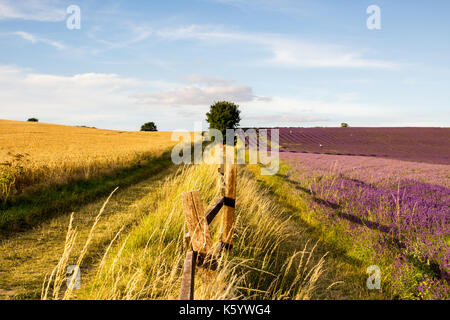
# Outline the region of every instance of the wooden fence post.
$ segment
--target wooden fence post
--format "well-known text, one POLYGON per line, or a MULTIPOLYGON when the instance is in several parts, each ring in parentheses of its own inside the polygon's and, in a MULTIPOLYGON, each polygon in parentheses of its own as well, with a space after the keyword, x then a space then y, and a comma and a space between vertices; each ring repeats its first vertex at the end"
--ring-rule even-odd
POLYGON ((221 246, 226 249, 230 250, 233 245, 234 224, 235 210, 236 188, 237 164, 226 164, 224 177, 225 181, 225 189, 224 208, 222 225, 222 229, 221 246))
POLYGON ((184 264, 183 273, 181 281, 181 288, 179 298, 179 300, 194 300, 194 284, 195 274, 196 258, 197 254, 193 251, 189 251, 186 256, 184 264))
POLYGON ((194 191, 181 194, 181 199, 183 208, 185 215, 187 226, 189 232, 185 236, 185 240, 191 250, 187 254, 184 263, 179 300, 194 300, 194 289, 195 269, 196 265, 202 266, 212 270, 216 270, 218 264, 212 248, 212 242, 209 230, 209 225, 217 214, 222 206, 224 207, 221 240, 218 247, 219 251, 223 249, 231 250, 233 243, 236 192, 237 164, 226 164, 224 169, 225 195, 205 214, 203 205, 199 191, 194 191))
POLYGON ((212 242, 210 236, 208 224, 205 215, 201 198, 199 191, 194 191, 181 194, 182 205, 184 210, 188 229, 190 236, 193 251, 198 252, 196 253, 207 255, 211 254, 212 242))

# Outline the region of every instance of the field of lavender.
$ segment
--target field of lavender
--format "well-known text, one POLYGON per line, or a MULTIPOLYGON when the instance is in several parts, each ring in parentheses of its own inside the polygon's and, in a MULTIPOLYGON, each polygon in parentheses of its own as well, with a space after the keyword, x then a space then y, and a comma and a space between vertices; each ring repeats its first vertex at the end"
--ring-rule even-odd
MULTIPOLYGON (((402 152, 409 161, 389 159, 378 157, 334 155, 283 151, 280 155, 282 160, 290 169, 286 176, 286 183, 290 183, 296 191, 309 198, 319 221, 325 228, 337 230, 352 239, 355 251, 373 264, 380 266, 384 273, 384 279, 395 296, 402 299, 450 299, 450 168, 447 152, 450 140, 444 133, 450 131, 442 129, 434 142, 427 145, 421 142, 414 144, 410 142, 410 154, 406 157, 407 145, 405 135, 391 138, 391 141, 402 141, 406 143, 384 148, 381 143, 377 145, 368 143, 363 150, 358 147, 368 137, 356 138, 354 143, 350 143, 348 135, 345 140, 349 145, 339 142, 340 136, 334 135, 335 146, 340 144, 339 154, 345 150, 359 150, 354 153, 370 152, 388 158, 402 158, 402 152), (428 155, 420 153, 427 148, 439 149, 441 153, 428 155), (390 149, 398 151, 389 153, 390 149)), ((291 135, 289 129, 283 129, 280 141, 285 150, 293 150, 295 139, 287 140, 286 136, 291 135)), ((423 141, 433 138, 425 135, 417 139, 423 141)), ((325 138, 314 142, 323 145, 325 138)), ((320 130, 314 129, 315 135, 319 136, 320 130)), ((324 136, 330 133, 328 129, 324 129, 324 136)), ((297 141, 296 148, 305 143, 297 141)), ((301 129, 295 129, 297 135, 301 129)), ((370 139, 375 139, 373 134, 370 139)))
POLYGON ((365 156, 386 158, 449 165, 450 163, 450 128, 280 128, 280 143, 286 151, 306 153, 316 153, 336 155, 365 156))

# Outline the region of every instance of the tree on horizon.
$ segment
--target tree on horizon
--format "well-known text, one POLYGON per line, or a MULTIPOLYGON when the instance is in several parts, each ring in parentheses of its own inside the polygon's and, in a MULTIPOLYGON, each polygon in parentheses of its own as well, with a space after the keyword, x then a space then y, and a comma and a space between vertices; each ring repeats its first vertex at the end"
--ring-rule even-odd
POLYGON ((207 122, 209 123, 211 129, 216 129, 220 131, 225 137, 226 129, 235 129, 239 124, 241 119, 240 116, 241 111, 239 110, 239 106, 231 102, 225 101, 217 102, 210 106, 210 111, 206 114, 207 118, 207 122))
POLYGON ((158 131, 157 128, 157 127, 154 122, 149 122, 145 123, 145 124, 141 126, 141 131, 158 131))

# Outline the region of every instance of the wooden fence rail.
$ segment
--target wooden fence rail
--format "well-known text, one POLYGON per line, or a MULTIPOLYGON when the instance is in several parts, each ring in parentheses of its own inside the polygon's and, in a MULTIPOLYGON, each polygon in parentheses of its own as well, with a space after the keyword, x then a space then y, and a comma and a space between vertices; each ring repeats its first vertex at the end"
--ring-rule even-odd
POLYGON ((213 270, 217 269, 217 256, 223 249, 231 251, 233 244, 234 222, 235 211, 236 185, 237 168, 236 164, 226 164, 224 171, 224 178, 225 186, 224 197, 220 198, 208 211, 204 211, 200 193, 197 191, 186 192, 181 195, 182 204, 185 215, 188 232, 185 236, 185 241, 189 249, 185 259, 180 291, 179 300, 194 300, 194 286, 195 270, 197 266, 213 270), (216 250, 212 249, 212 242, 209 230, 209 226, 220 211, 224 207, 223 213, 221 235, 221 239, 216 250))

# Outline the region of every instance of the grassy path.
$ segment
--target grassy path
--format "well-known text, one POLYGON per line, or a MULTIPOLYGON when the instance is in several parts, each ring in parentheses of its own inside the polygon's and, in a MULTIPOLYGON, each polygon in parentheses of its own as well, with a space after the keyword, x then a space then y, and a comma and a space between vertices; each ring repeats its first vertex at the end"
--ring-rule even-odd
POLYGON ((133 185, 162 170, 172 164, 169 151, 158 157, 152 157, 146 160, 146 163, 142 165, 138 164, 129 168, 118 169, 116 172, 98 177, 93 177, 88 180, 77 181, 69 184, 57 187, 50 186, 49 188, 38 190, 32 193, 26 193, 8 201, 8 205, 0 204, 0 240, 8 239, 12 234, 13 236, 18 232, 22 232, 30 229, 46 220, 64 213, 78 210, 81 204, 89 203, 102 197, 106 197, 117 186, 126 187, 133 185))
MULTIPOLYGON (((296 193, 292 186, 286 185, 282 176, 269 177, 267 181, 258 174, 254 175, 242 167, 238 176, 237 210, 234 247, 219 272, 210 278, 204 278, 205 273, 197 272, 195 292, 196 299, 374 299, 387 299, 383 291, 369 291, 366 286, 367 275, 365 262, 349 255, 344 249, 325 241, 317 230, 301 219, 309 212, 307 199, 296 193), (283 196, 295 198, 295 201, 287 201, 283 196), (317 276, 305 276, 317 272, 317 276)), ((187 169, 175 179, 163 186, 152 199, 148 198, 147 202, 155 199, 158 203, 155 210, 144 218, 140 224, 118 242, 106 261, 106 265, 100 274, 79 293, 78 298, 89 299, 176 299, 179 289, 182 264, 185 253, 182 243, 184 218, 179 201, 179 193, 191 190, 199 190, 205 204, 211 204, 217 197, 215 167, 195 166, 187 169)), ((211 227, 213 242, 217 240, 217 224, 211 227)))
MULTIPOLYGON (((70 214, 67 213, 46 221, 32 229, 0 241, 0 299, 39 299, 45 275, 49 274, 58 262, 62 253, 67 229, 69 222, 70 214)), ((82 269, 87 270, 101 258, 105 248, 120 229, 125 226, 124 233, 134 225, 139 223, 143 215, 147 210, 139 200, 153 190, 158 181, 175 172, 175 168, 171 165, 150 177, 127 188, 119 189, 111 199, 98 225, 82 269)), ((75 255, 80 251, 88 235, 93 222, 106 197, 102 198, 81 207, 74 214, 74 226, 79 233, 74 251, 75 255)))

